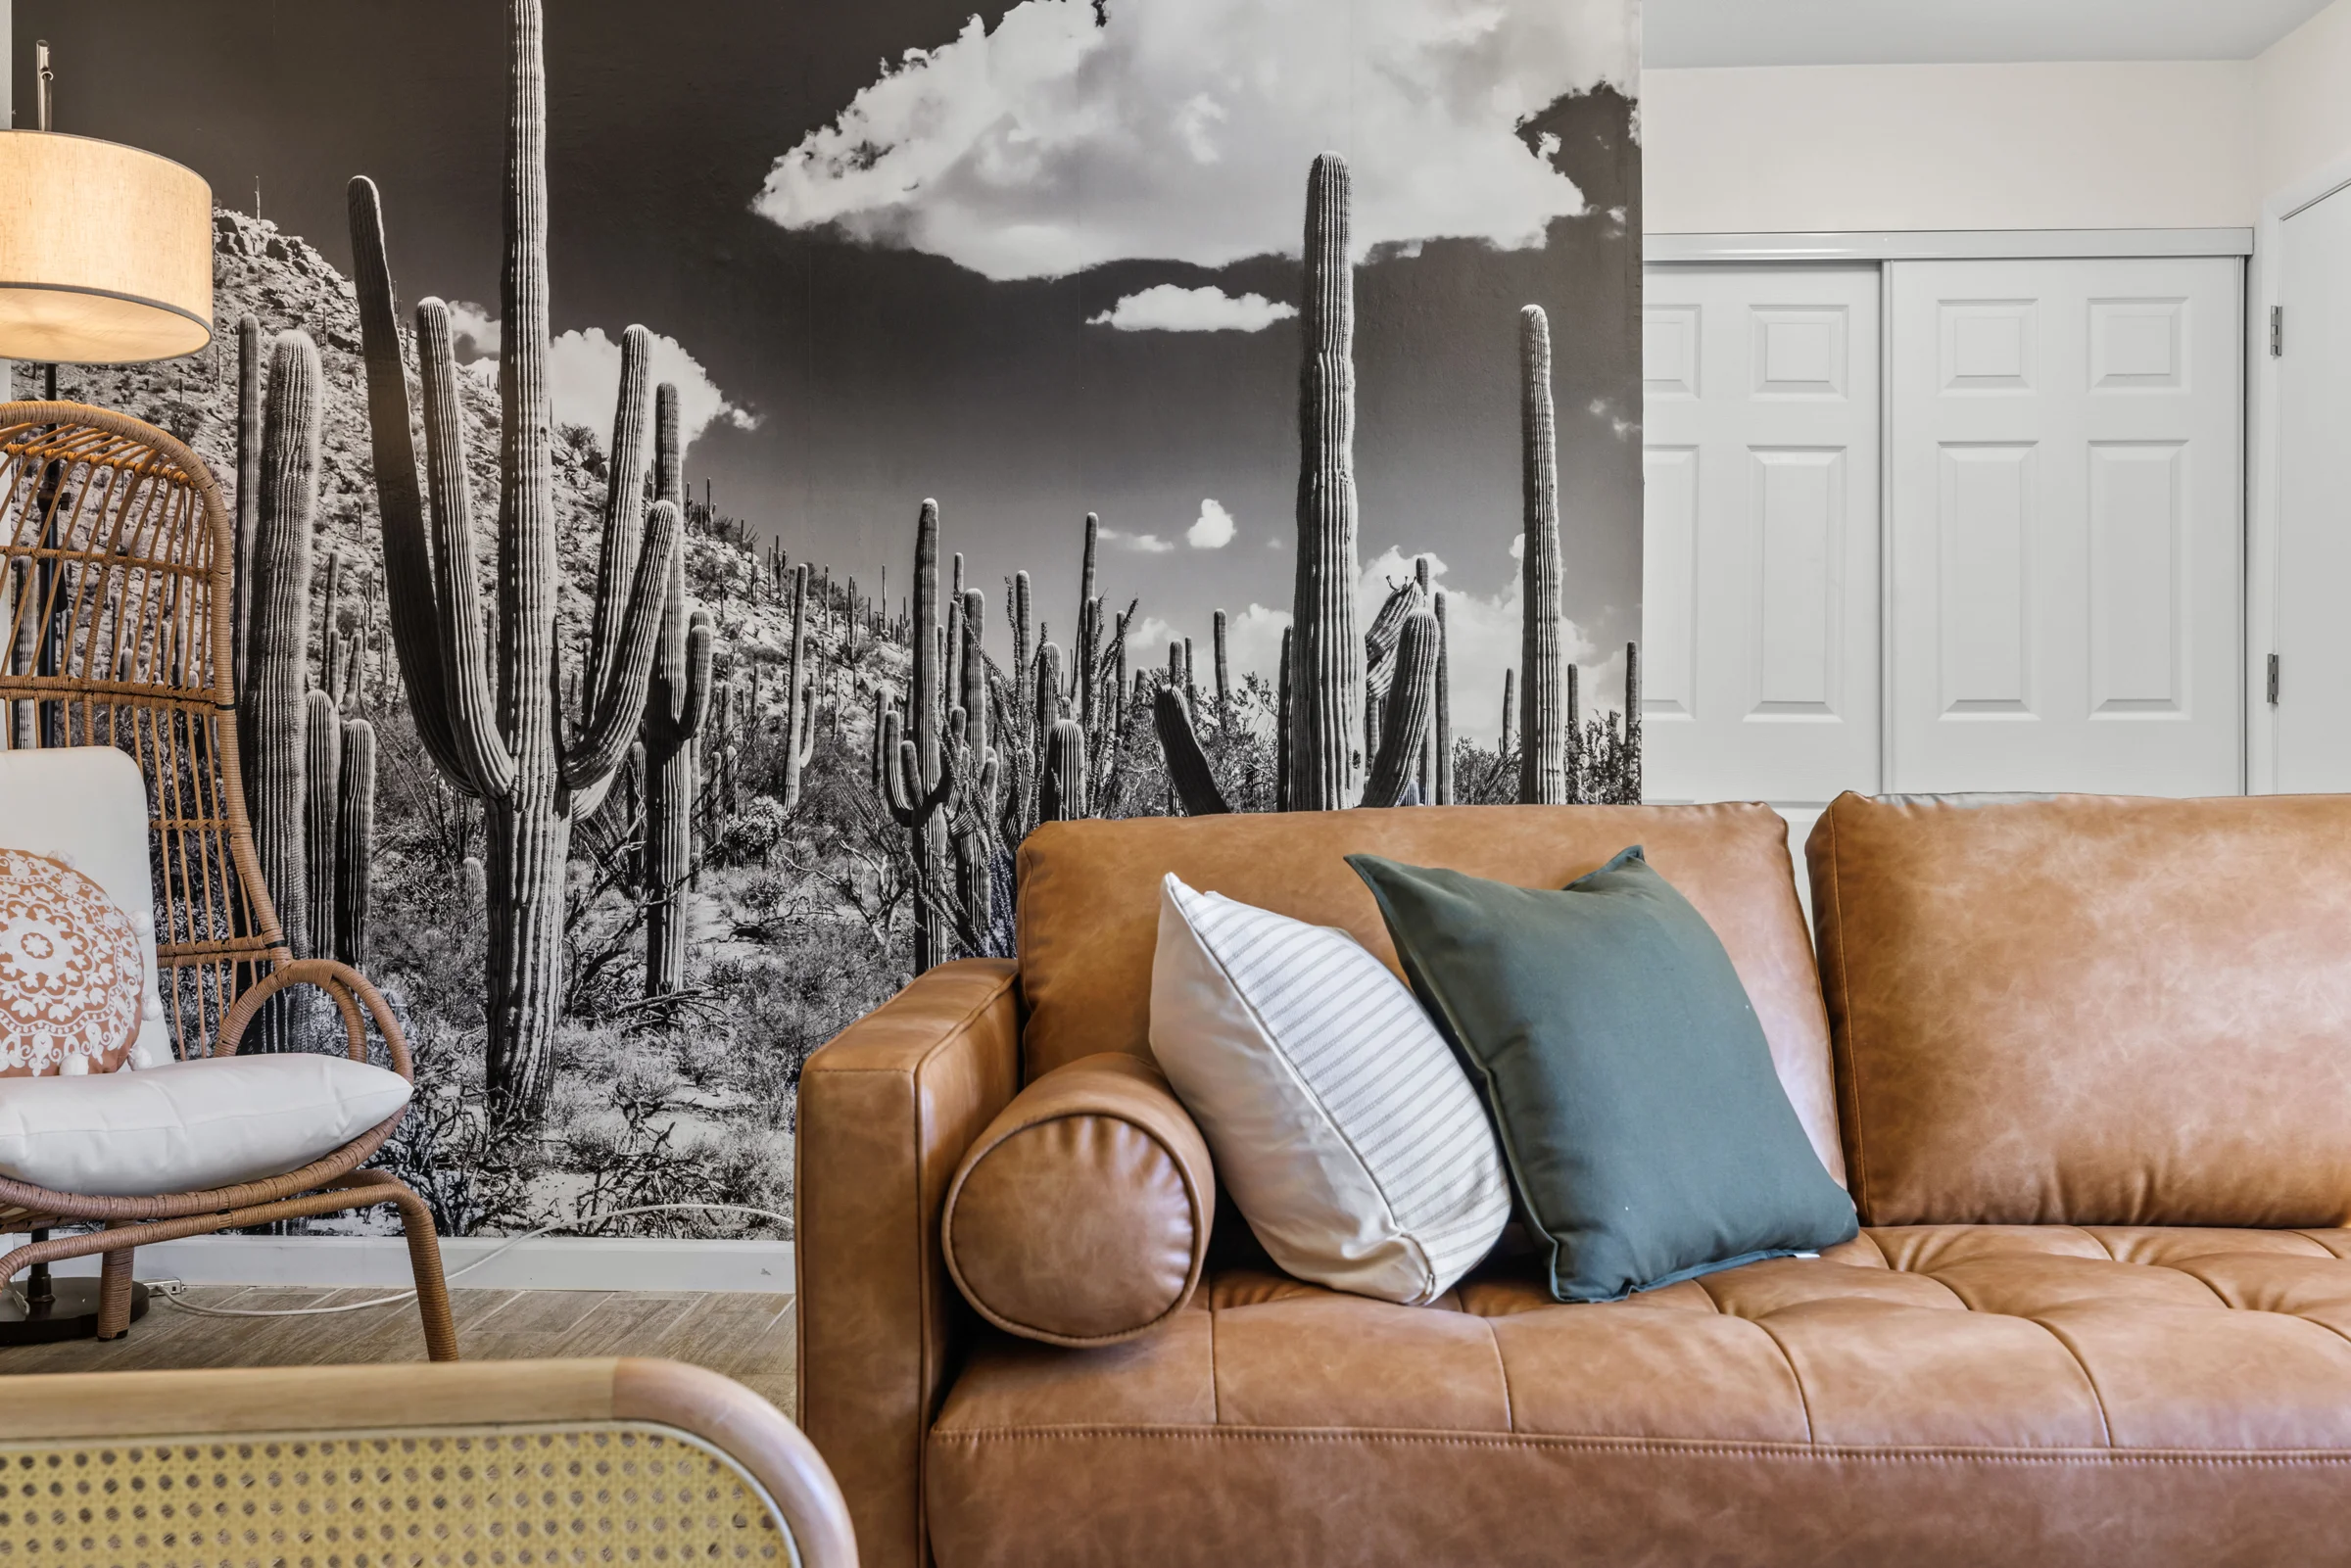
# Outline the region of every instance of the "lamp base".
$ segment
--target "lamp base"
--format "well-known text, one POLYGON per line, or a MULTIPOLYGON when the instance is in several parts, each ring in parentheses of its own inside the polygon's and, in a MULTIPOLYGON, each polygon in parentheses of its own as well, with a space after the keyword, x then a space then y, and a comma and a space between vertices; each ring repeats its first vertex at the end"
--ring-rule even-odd
MULTIPOLYGON (((54 1278, 50 1286, 52 1300, 38 1305, 28 1304, 18 1287, 0 1293, 0 1347, 51 1343, 96 1336, 101 1285, 96 1277, 54 1278)), ((135 1322, 148 1311, 150 1294, 146 1285, 132 1284, 130 1318, 135 1322)))

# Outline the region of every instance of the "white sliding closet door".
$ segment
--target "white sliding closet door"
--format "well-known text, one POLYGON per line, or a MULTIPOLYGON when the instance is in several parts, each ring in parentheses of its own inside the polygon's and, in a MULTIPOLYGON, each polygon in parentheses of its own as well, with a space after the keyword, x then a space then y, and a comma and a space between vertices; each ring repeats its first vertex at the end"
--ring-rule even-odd
POLYGON ((2351 189, 2328 197, 2284 221, 2279 295, 2284 310, 2281 358, 2278 368, 2279 489, 2275 649, 2279 658, 2275 732, 2275 788, 2283 793, 2351 791, 2351 189))
POLYGON ((1889 711, 1888 788, 1903 791, 2061 790, 2185 795, 2232 793, 2241 788, 2241 263, 2231 259, 1890 262, 1889 711))
POLYGON ((1650 800, 1763 799, 1788 809, 1800 833, 1817 808, 1845 789, 1877 789, 1880 764, 1879 602, 1880 300, 1876 266, 1653 266, 1645 281, 1646 481, 1644 626, 1645 784, 1650 800))

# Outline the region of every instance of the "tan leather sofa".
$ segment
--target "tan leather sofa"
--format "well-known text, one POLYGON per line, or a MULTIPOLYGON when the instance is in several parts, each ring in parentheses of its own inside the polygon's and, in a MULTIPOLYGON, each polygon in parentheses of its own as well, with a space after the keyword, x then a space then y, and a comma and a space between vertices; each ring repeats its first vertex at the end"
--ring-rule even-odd
MULTIPOLYGON (((843 1487, 868 1568, 1038 1564, 2293 1564, 2351 1561, 2351 798, 1881 805, 1847 795, 1825 815, 1809 846, 1821 966, 1802 925, 1781 820, 1760 807, 1457 808, 1049 826, 1021 851, 1020 963, 967 961, 933 972, 810 1059, 800 1093, 798 1269, 803 1424, 843 1487), (1069 1350, 1009 1337, 969 1310, 941 1263, 939 1207, 964 1150, 1023 1085, 1094 1051, 1143 1052, 1160 874, 1348 930, 1393 960, 1370 899, 1339 858, 1353 850, 1557 886, 1635 841, 1716 927, 1755 1001, 1784 1084, 1826 1164, 1854 1193, 1866 1229, 1821 1259, 1769 1260, 1606 1306, 1555 1305, 1524 1271, 1490 1262, 1433 1307, 1403 1307, 1309 1286, 1273 1272, 1227 1214, 1189 1304, 1124 1344, 1069 1350)), ((1058 1237, 1036 1236, 1036 1267, 1086 1269, 1058 1237)))

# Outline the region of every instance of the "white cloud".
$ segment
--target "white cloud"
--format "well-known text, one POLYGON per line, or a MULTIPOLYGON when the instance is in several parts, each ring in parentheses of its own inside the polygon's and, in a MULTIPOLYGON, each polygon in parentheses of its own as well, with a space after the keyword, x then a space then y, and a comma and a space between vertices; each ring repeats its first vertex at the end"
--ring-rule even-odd
POLYGON ((461 362, 499 355, 502 339, 501 323, 483 306, 463 301, 448 302, 455 356, 461 362))
POLYGON ((1220 549, 1230 544, 1236 533, 1236 521, 1222 503, 1212 498, 1203 499, 1198 517, 1187 529, 1185 537, 1187 544, 1195 549, 1220 549))
POLYGON ((1099 529, 1099 541, 1132 551, 1151 554, 1168 552, 1175 549, 1175 545, 1153 533, 1129 534, 1104 526, 1099 529))
POLYGON ((1541 245, 1548 222, 1585 211, 1583 194, 1516 134, 1517 125, 1564 94, 1607 82, 1637 91, 1637 9, 1615 0, 1146 0, 1112 6, 1108 26, 1096 26, 1091 6, 1061 0, 1020 0, 990 33, 975 16, 948 44, 910 52, 860 92, 833 123, 810 133, 774 164, 754 209, 789 229, 837 225, 855 240, 939 255, 992 279, 1061 277, 1117 259, 1168 259, 1216 268, 1250 256, 1297 252, 1308 165, 1326 148, 1347 153, 1354 172, 1354 248, 1461 236, 1514 249, 1541 245))
MULTIPOLYGON (((600 327, 555 335, 550 346, 549 380, 555 421, 584 425, 608 440, 619 385, 622 350, 618 342, 607 337, 600 327)), ((682 445, 688 448, 716 421, 744 430, 755 429, 759 421, 755 414, 728 401, 700 363, 672 337, 653 336, 649 367, 653 383, 672 382, 678 389, 682 445)))
POLYGON ((1126 663, 1130 677, 1134 671, 1167 668, 1171 643, 1181 640, 1168 620, 1156 615, 1146 615, 1129 625, 1126 642, 1126 663))
POLYGON ((1227 621, 1227 657, 1236 677, 1243 672, 1257 672, 1270 684, 1278 677, 1282 634, 1292 624, 1292 613, 1287 609, 1276 609, 1254 602, 1227 621))
MULTIPOLYGON (((622 346, 599 327, 556 334, 550 342, 548 372, 552 417, 556 424, 586 426, 601 443, 609 440, 619 386, 622 346)), ((649 368, 653 383, 670 382, 678 388, 682 446, 688 448, 714 423, 722 421, 743 431, 757 428, 760 416, 727 400, 698 360, 674 338, 654 334, 649 368)), ((502 350, 503 324, 479 305, 454 301, 450 306, 455 348, 461 362, 494 358, 502 350)))
POLYGON ((1107 325, 1122 331, 1259 331, 1276 321, 1297 316, 1296 306, 1272 301, 1253 292, 1233 297, 1213 286, 1186 289, 1171 284, 1159 284, 1120 299, 1112 308, 1088 319, 1088 325, 1107 325))

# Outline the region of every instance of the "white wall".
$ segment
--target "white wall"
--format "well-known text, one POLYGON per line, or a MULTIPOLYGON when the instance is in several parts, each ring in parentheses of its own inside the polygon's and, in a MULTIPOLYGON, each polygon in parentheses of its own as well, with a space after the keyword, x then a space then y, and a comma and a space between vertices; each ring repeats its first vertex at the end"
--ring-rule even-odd
POLYGON ((1661 70, 1645 72, 1642 87, 1646 228, 1651 232, 1799 232, 1827 230, 2183 227, 2252 224, 2259 204, 2252 180, 2251 70, 2246 63, 2174 63, 1782 67, 1661 70))
POLYGON ((2255 166, 2259 196, 2268 196, 2351 154, 2351 0, 2337 0, 2252 64, 2253 106, 2256 118, 2255 166))
POLYGON ((2351 153, 2351 0, 2338 0, 2254 61, 1723 68, 1648 71, 1642 87, 1646 228, 1652 233, 1956 229, 2253 226, 2264 198, 2351 153))

